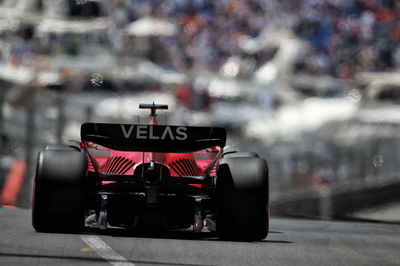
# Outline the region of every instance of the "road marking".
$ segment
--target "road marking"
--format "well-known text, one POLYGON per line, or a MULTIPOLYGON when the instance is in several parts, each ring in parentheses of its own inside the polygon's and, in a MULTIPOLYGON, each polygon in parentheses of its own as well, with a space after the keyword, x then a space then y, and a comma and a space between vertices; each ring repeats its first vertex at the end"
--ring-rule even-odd
POLYGON ((80 238, 91 248, 109 263, 115 266, 134 266, 136 265, 132 263, 119 254, 104 242, 100 237, 91 235, 81 235, 80 238))
POLYGON ((91 248, 87 247, 83 248, 81 248, 81 252, 93 252, 95 251, 91 248))

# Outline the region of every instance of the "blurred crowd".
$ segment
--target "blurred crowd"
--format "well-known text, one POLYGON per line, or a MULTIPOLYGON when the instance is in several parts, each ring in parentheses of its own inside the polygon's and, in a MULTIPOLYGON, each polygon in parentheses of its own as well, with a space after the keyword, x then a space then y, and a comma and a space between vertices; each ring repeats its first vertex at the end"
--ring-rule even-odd
POLYGON ((268 22, 265 15, 266 7, 264 1, 255 0, 247 1, 226 1, 200 0, 184 1, 180 0, 170 1, 164 1, 154 0, 150 1, 138 0, 128 0, 126 1, 116 1, 113 9, 112 16, 120 25, 124 22, 133 21, 148 16, 154 17, 172 22, 178 26, 178 38, 164 37, 152 38, 150 43, 153 47, 150 51, 148 57, 162 64, 170 63, 175 69, 186 70, 195 67, 212 71, 217 71, 222 64, 232 55, 239 55, 243 52, 237 44, 243 36, 257 37, 268 22), (167 58, 166 55, 172 55, 167 58))
MULTIPOLYGON (((116 1, 116 6, 123 9, 114 8, 114 15, 120 20, 134 20, 147 15, 151 15, 173 21, 180 26, 180 35, 178 40, 183 56, 180 61, 175 63, 177 67, 193 63, 204 68, 215 70, 230 56, 242 53, 238 44, 242 37, 256 38, 267 24, 284 27, 288 26, 299 36, 309 42, 309 55, 300 60, 296 66, 296 70, 315 73, 325 72, 344 78, 350 78, 355 71, 381 71, 392 70, 400 66, 400 2, 395 0, 298 0, 230 0, 214 1, 210 0, 174 1, 161 1, 157 0, 149 1, 132 0, 128 1, 116 1), (124 15, 122 10, 127 11, 124 15)), ((171 40, 164 40, 164 45, 171 45, 171 40)))
POLYGON ((400 68, 400 1, 392 0, 345 0, 339 0, 317 1, 306 0, 302 1, 290 1, 298 6, 292 6, 291 10, 299 10, 291 14, 296 17, 293 29, 299 36, 307 40, 310 45, 309 55, 297 64, 297 71, 306 71, 314 73, 324 72, 329 73, 344 79, 351 79, 354 73, 361 71, 391 71, 400 68))
MULTIPOLYGON (((194 65, 200 68, 216 71, 230 56, 239 55, 255 59, 254 70, 268 59, 268 54, 259 53, 248 55, 241 49, 239 44, 243 37, 248 38, 257 38, 266 26, 289 28, 298 36, 307 42, 308 48, 304 57, 300 58, 293 68, 296 73, 323 74, 328 74, 344 79, 351 79, 356 72, 363 71, 391 71, 400 67, 400 1, 392 0, 275 0, 228 0, 214 1, 210 0, 172 1, 162 1, 156 0, 148 1, 116 1, 116 6, 123 9, 114 8, 114 16, 120 19, 133 20, 149 15, 172 21, 180 26, 179 39, 161 38, 158 44, 171 54, 178 55, 172 58, 174 67, 180 69, 188 69, 194 65), (181 53, 174 52, 177 48, 181 53), (123 16, 122 9, 126 12, 123 16)), ((161 49, 152 49, 156 55, 161 49)), ((153 56, 153 58, 162 60, 162 56, 153 56)))
MULTIPOLYGON (((271 57, 271 51, 263 50, 249 54, 241 48, 240 43, 244 38, 251 39, 257 38, 266 26, 289 29, 309 45, 304 57, 298 59, 293 70, 298 73, 327 74, 344 79, 351 79, 357 71, 390 71, 400 68, 400 1, 396 0, 218 0, 114 0, 105 2, 107 12, 119 30, 122 26, 148 16, 167 20, 178 26, 177 36, 153 36, 135 46, 144 56, 157 64, 184 71, 194 67, 217 72, 228 58, 234 55, 252 59, 249 68, 254 71, 271 57), (140 51, 142 46, 150 46, 140 51)), ((42 52, 51 53, 55 50, 64 50, 73 55, 80 45, 73 45, 79 42, 89 43, 93 38, 72 37, 67 35, 59 37, 58 46, 49 45, 52 39, 48 37, 39 42, 42 52)), ((97 38, 105 44, 108 38, 110 46, 117 52, 123 46, 129 46, 129 40, 113 35, 116 31, 110 29, 108 33, 97 38)), ((12 53, 20 53, 20 49, 33 49, 29 43, 19 42, 12 53)), ((74 10, 78 12, 77 4, 83 8, 92 1, 68 0, 75 5, 74 10)), ((29 30, 22 33, 22 40, 27 41, 33 33, 29 30)), ((98 16, 101 12, 97 8, 95 12, 98 16)))
MULTIPOLYGON (((242 54, 239 44, 242 37, 251 38, 257 38, 266 25, 272 25, 276 27, 288 27, 301 38, 307 41, 309 48, 306 55, 298 61, 295 67, 295 71, 316 74, 330 74, 345 79, 351 79, 354 74, 359 71, 391 71, 400 67, 400 1, 392 0, 272 0, 230 0, 214 1, 210 0, 174 1, 135 1, 126 2, 130 14, 133 19, 147 15, 151 13, 155 16, 171 20, 179 24, 181 30, 179 40, 183 57, 176 65, 185 67, 192 63, 203 68, 215 70, 230 56, 242 54)), ((259 65, 267 58, 262 55, 254 55, 259 65)))

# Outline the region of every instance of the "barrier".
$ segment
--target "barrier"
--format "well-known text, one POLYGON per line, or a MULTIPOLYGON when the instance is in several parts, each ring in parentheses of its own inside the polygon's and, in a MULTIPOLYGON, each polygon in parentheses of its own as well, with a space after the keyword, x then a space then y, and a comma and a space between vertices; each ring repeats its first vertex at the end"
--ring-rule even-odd
POLYGON ((0 204, 4 207, 15 207, 23 184, 24 182, 26 169, 26 165, 25 161, 21 160, 16 160, 13 164, 4 182, 1 192, 0 200, 0 204))
POLYGON ((350 182, 317 188, 298 189, 281 193, 272 193, 271 198, 271 214, 281 216, 293 216, 323 219, 344 219, 355 212, 384 205, 390 203, 400 201, 400 178, 394 176, 372 182, 350 182))

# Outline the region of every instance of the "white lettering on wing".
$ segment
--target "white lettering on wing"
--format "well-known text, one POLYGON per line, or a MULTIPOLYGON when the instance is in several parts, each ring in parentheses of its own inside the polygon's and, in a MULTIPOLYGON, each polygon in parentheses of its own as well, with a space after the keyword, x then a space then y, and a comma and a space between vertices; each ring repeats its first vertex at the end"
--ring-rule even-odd
POLYGON ((185 127, 178 127, 176 131, 177 133, 176 139, 179 140, 186 140, 188 136, 187 135, 187 128, 185 127))
POLYGON ((134 125, 130 125, 128 130, 124 127, 126 126, 122 124, 120 125, 124 136, 124 138, 129 138, 131 135, 134 128, 134 125))
POLYGON ((132 138, 144 140, 166 140, 164 139, 183 141, 188 139, 187 127, 177 127, 173 129, 169 126, 161 127, 157 129, 163 130, 163 132, 158 132, 154 130, 157 126, 135 125, 126 125, 122 124, 120 125, 124 138, 127 139, 132 138))
POLYGON ((147 139, 147 126, 143 125, 138 125, 136 128, 136 138, 139 139, 147 139))
POLYGON ((150 126, 149 133, 149 139, 153 140, 157 140, 161 138, 158 136, 154 136, 153 127, 154 126, 150 126))
POLYGON ((162 134, 161 138, 163 141, 168 133, 170 138, 172 140, 174 140, 175 139, 171 129, 169 126, 167 126, 164 131, 163 136, 162 134))

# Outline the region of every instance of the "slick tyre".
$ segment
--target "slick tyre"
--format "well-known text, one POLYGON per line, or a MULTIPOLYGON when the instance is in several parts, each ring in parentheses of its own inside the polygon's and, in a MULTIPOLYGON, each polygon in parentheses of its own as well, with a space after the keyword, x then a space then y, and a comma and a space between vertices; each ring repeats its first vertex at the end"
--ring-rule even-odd
POLYGON ((49 150, 56 150, 73 151, 79 151, 79 148, 74 146, 65 145, 61 144, 47 144, 49 145, 45 145, 43 149, 44 151, 49 150))
POLYGON ((269 223, 268 200, 268 166, 264 159, 257 157, 228 157, 220 160, 217 171, 217 221, 216 225, 217 235, 223 240, 246 241, 258 241, 263 239, 267 236, 269 223))
POLYGON ((233 153, 228 153, 224 155, 224 158, 237 157, 259 157, 257 153, 253 152, 231 152, 233 153))
POLYGON ((42 232, 78 232, 82 230, 84 225, 85 187, 85 177, 87 169, 87 158, 85 154, 81 152, 70 150, 44 150, 39 153, 38 157, 36 173, 34 184, 32 211, 32 223, 35 230, 42 232))

